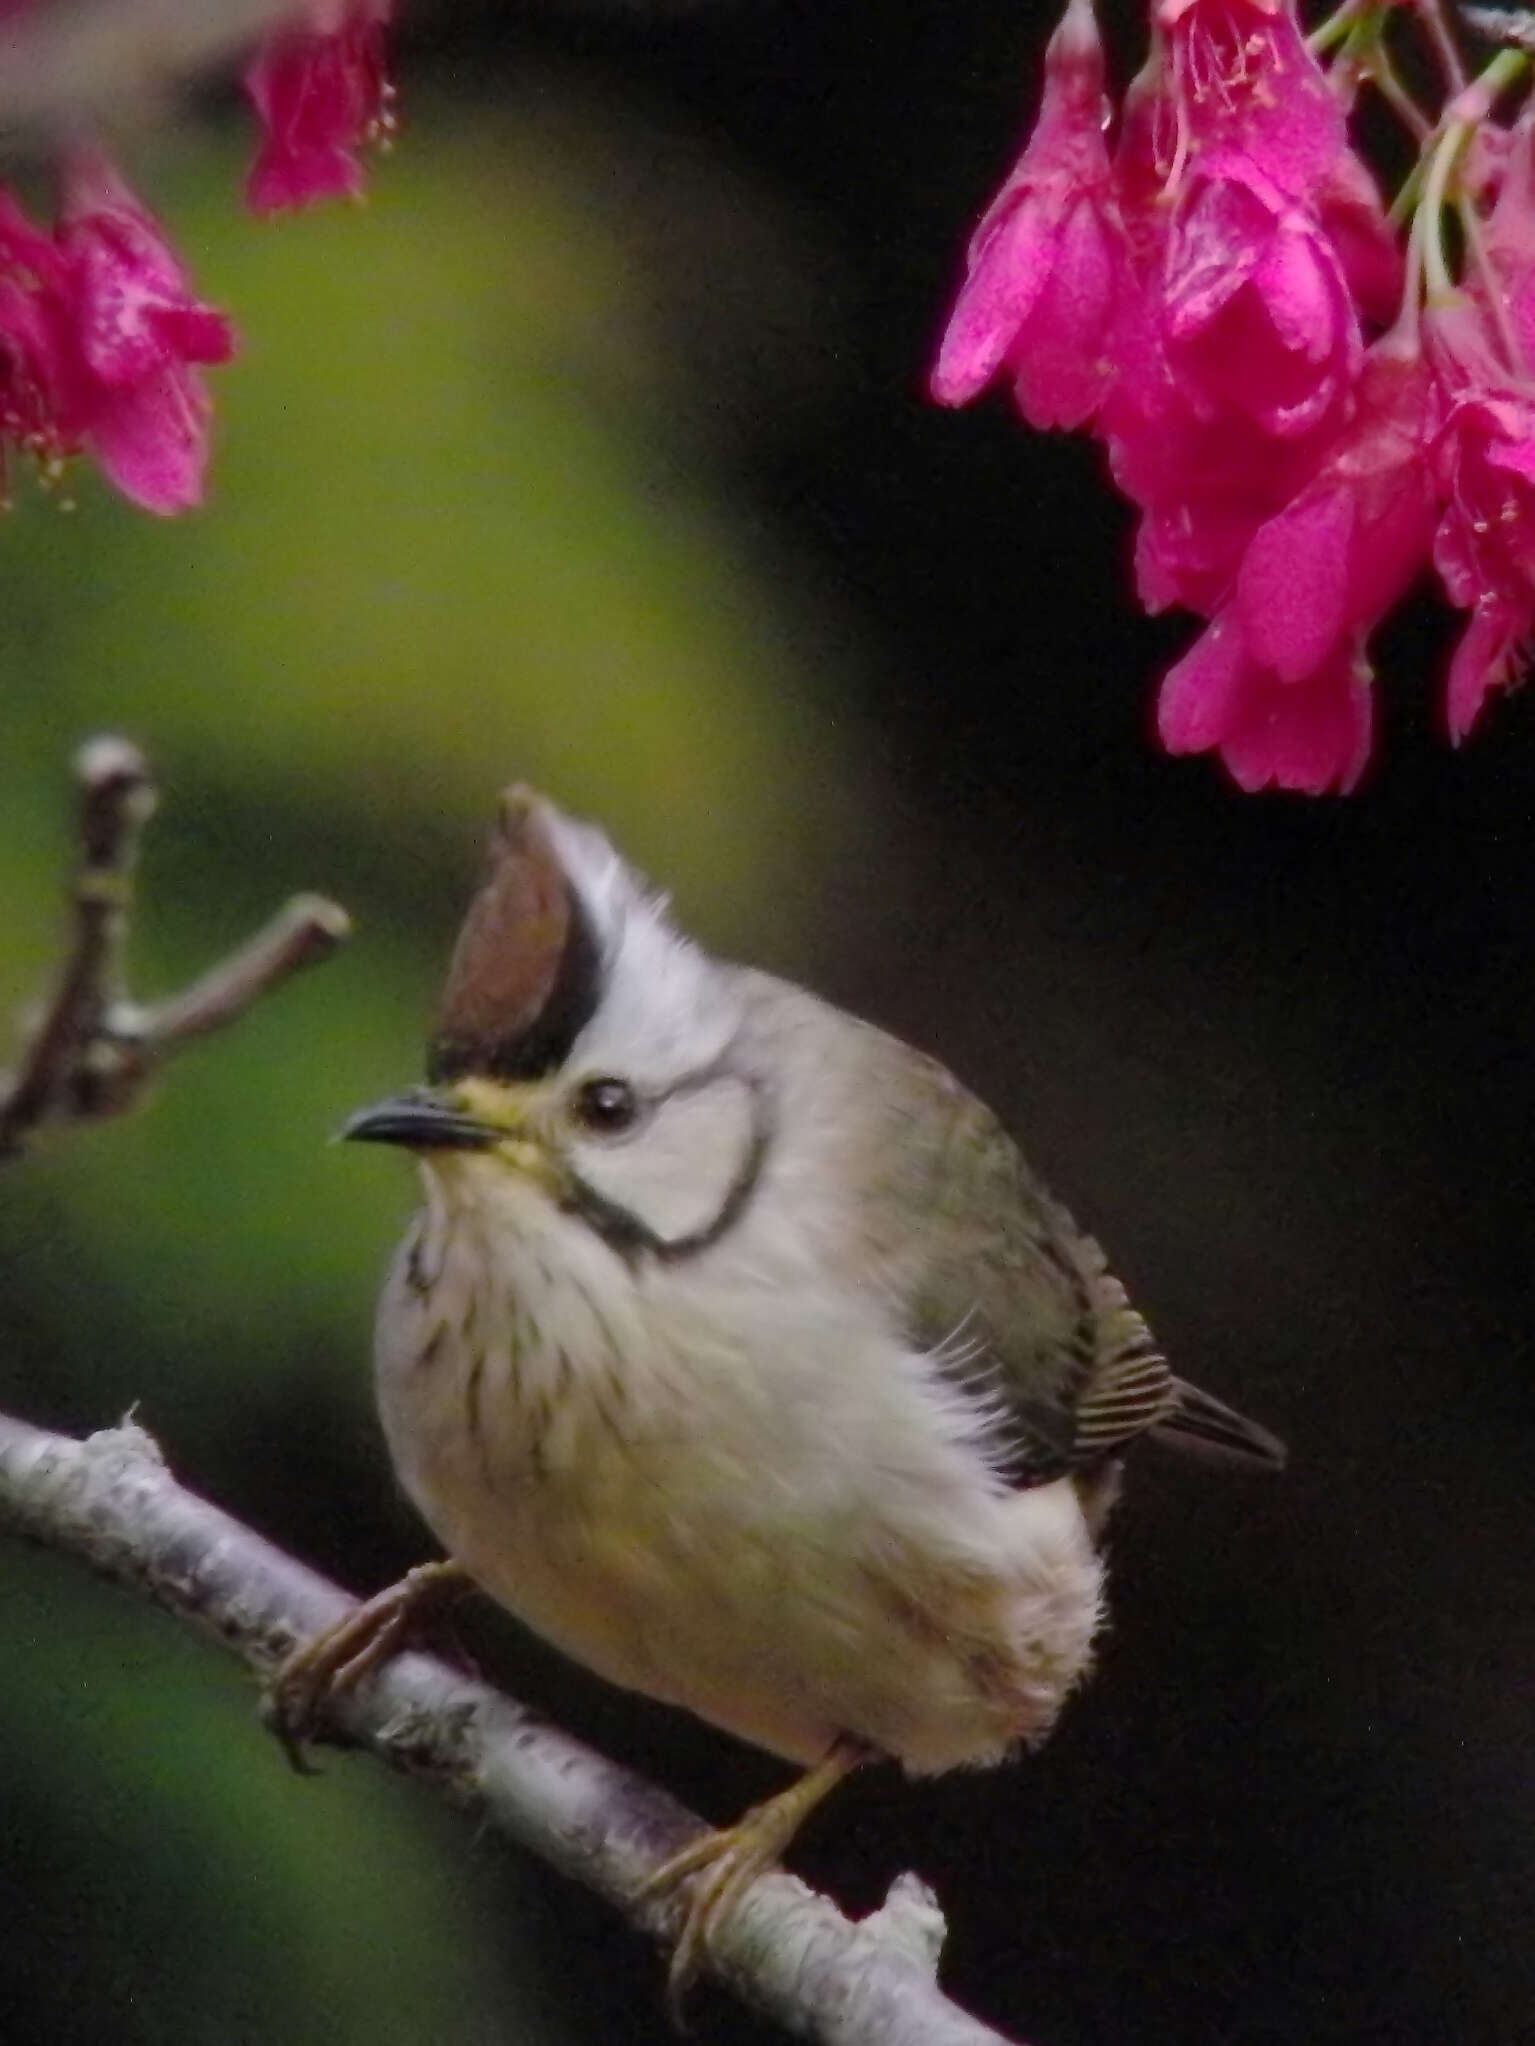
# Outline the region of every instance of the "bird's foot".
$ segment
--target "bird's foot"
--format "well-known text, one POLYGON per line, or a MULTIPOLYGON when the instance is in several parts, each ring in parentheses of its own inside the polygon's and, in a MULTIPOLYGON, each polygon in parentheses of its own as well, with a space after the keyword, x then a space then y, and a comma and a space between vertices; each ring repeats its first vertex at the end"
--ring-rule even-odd
POLYGON ((718 1933, 758 1877, 777 1866, 805 1819, 830 1790, 865 1759, 865 1751, 850 1742, 838 1742, 824 1759, 783 1792, 749 1809, 735 1825, 703 1834, 668 1858, 647 1877, 637 1893, 638 1901, 665 1894, 686 1881, 692 1884, 668 1971, 667 2006, 677 2029, 685 2030, 683 2009, 687 1993, 713 1946, 718 1933))
POLYGON ((292 1651, 268 1682, 262 1701, 262 1719, 281 1742, 293 1767, 300 1773, 311 1773, 305 1752, 306 1743, 317 1737, 331 1699, 349 1690, 396 1653, 436 1607, 472 1584, 466 1572, 454 1561, 438 1561, 416 1566, 395 1584, 357 1605, 343 1620, 292 1651))

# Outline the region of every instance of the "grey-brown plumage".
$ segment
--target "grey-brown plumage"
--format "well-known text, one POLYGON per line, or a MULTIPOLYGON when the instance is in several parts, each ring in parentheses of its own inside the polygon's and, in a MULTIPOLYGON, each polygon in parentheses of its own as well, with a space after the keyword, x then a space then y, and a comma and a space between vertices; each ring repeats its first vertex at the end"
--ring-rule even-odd
POLYGON ((1096 1243, 1049 1192, 992 1112, 939 1064, 872 1029, 867 1029, 874 1090, 881 1091, 879 1067, 888 1065, 889 1130, 881 1134, 871 1175, 898 1235, 911 1214, 922 1215, 924 1245, 906 1304, 908 1331, 961 1379, 993 1398, 1006 1417, 1011 1474, 1025 1485, 1088 1469, 1150 1431, 1172 1445, 1271 1470, 1283 1467, 1286 1452, 1276 1437, 1175 1375, 1096 1243))

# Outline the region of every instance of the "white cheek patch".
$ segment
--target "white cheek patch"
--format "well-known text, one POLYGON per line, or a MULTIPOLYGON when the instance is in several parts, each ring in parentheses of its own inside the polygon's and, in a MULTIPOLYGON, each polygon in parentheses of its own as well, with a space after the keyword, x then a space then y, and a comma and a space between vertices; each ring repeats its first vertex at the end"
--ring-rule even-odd
POLYGON ((752 1170, 758 1137, 754 1090, 740 1078, 724 1075, 701 1085, 679 1089, 656 1106, 632 1135, 606 1143, 584 1141, 573 1148, 572 1161, 582 1181, 604 1201, 629 1216, 663 1245, 704 1235, 715 1225, 752 1170))

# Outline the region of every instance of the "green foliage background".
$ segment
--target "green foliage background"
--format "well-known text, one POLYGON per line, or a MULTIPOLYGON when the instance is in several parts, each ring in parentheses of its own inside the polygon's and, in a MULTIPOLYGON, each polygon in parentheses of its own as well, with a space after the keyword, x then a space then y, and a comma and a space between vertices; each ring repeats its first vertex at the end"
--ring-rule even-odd
MULTIPOLYGON (((56 954, 70 841, 68 755, 92 730, 124 729, 152 753, 166 794, 148 843, 132 966, 143 995, 180 985, 300 886, 334 893, 356 916, 353 945, 180 1065, 144 1113, 49 1144, 0 1178, 0 1401, 34 1418, 86 1430, 136 1405, 184 1478, 334 1567, 352 1514, 393 1524, 403 1556, 427 1547, 392 1497, 366 1376, 372 1290, 410 1196, 395 1162, 326 1146, 348 1108, 413 1076, 431 1001, 497 788, 518 776, 604 822, 630 854, 676 889, 687 921, 712 943, 806 970, 814 877, 863 830, 853 737, 824 707, 846 693, 847 633, 831 632, 796 567, 736 511, 709 449, 681 433, 691 358, 668 325, 665 276, 635 260, 609 136, 585 119, 473 118, 461 107, 413 108, 408 143, 376 178, 374 202, 260 229, 238 209, 239 143, 212 131, 130 163, 210 298, 235 309, 244 353, 217 381, 218 447, 207 513, 165 525, 126 509, 80 473, 70 516, 15 479, 19 504, 0 537, 0 1005, 34 997, 56 954)), ((251 1686, 202 1648, 58 1562, 0 1547, 0 1870, 7 1885, 7 1973, 54 2040, 456 2041, 568 2037, 569 1954, 529 1933, 509 1857, 467 1853, 463 1824, 363 1766, 333 1766, 318 1785, 291 1779, 255 1722, 251 1686)))

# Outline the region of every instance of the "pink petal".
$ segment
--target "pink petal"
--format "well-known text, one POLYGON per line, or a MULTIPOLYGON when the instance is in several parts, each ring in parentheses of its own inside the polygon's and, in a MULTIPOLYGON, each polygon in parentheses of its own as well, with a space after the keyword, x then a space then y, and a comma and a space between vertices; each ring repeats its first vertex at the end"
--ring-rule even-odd
POLYGON ((1373 696, 1366 673, 1352 649, 1346 649, 1325 670, 1298 687, 1256 680, 1242 721, 1221 744, 1222 759, 1238 785, 1250 793, 1269 785, 1301 794, 1346 793, 1356 785, 1368 758, 1372 734, 1373 696))
POLYGON ((1222 743, 1240 709, 1248 663, 1240 629, 1229 615, 1223 614, 1207 627, 1196 642, 1163 679, 1158 697, 1157 716, 1159 739, 1170 754, 1202 752, 1222 743))
POLYGON ((1254 272, 1253 289, 1262 299, 1280 345, 1313 363, 1324 362, 1335 346, 1338 333, 1338 299, 1334 273, 1324 273, 1318 261, 1320 237, 1283 228, 1271 237, 1254 272))
POLYGON ((1060 238, 1055 264, 1013 351, 1017 399, 1024 416, 1037 428, 1081 426, 1097 410, 1113 368, 1105 347, 1113 314, 1121 253, 1094 206, 1081 202, 1068 215, 1060 238))
POLYGON ((1175 604, 1211 617, 1228 596, 1253 532, 1269 508, 1252 495, 1214 490, 1207 494, 1180 496, 1147 508, 1137 534, 1135 556, 1137 591, 1146 609, 1154 613, 1175 604))
POLYGON ((105 388, 91 416, 88 440, 105 475, 127 498, 154 514, 170 516, 202 503, 211 407, 197 372, 169 367, 137 383, 116 389, 105 388))
POLYGON ((1524 611, 1498 604, 1474 611, 1457 646, 1447 677, 1446 700, 1447 723, 1452 742, 1458 745, 1471 733, 1491 689, 1508 684, 1520 641, 1528 636, 1535 621, 1535 604, 1528 602, 1524 611))
POLYGON ((278 212, 302 210, 313 204, 336 198, 360 198, 366 186, 366 175, 357 157, 341 147, 301 149, 288 142, 282 146, 269 146, 259 151, 246 183, 246 202, 250 211, 261 219, 278 212))
POLYGON ((1203 179, 1194 189, 1197 195, 1178 215, 1168 252, 1165 319, 1168 336, 1175 341, 1191 339, 1210 324, 1251 276, 1273 230, 1273 215, 1243 182, 1220 177, 1203 179))
POLYGON ((944 336, 929 388, 939 403, 959 406, 975 396, 996 374, 1050 276, 1061 231, 1060 213, 1033 194, 1024 194, 1011 216, 992 233, 959 295, 944 336))
POLYGON ((154 311, 149 316, 166 352, 184 362, 217 365, 231 360, 237 351, 237 338, 231 321, 224 315, 206 306, 191 304, 154 311))
POLYGON ((1236 581, 1245 639, 1256 661, 1273 670, 1281 682, 1296 683, 1317 670, 1344 632, 1355 510, 1351 494, 1342 488, 1306 494, 1258 530, 1248 548, 1236 581))

